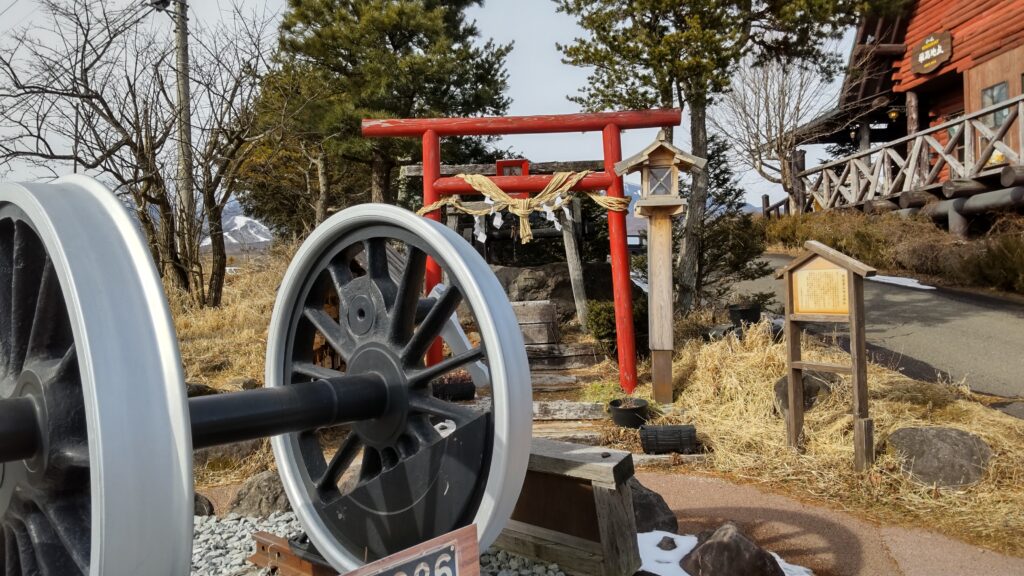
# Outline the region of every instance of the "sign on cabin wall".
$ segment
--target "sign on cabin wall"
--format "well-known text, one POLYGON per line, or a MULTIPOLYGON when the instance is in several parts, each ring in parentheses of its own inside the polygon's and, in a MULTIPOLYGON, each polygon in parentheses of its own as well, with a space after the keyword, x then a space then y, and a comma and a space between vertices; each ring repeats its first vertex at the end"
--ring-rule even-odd
POLYGON ((929 74, 951 59, 952 53, 952 36, 949 30, 928 35, 921 43, 914 47, 911 57, 911 70, 917 74, 929 74))
POLYGON ((815 257, 793 272, 793 312, 797 314, 824 314, 849 315, 849 285, 846 270, 820 257, 815 257))

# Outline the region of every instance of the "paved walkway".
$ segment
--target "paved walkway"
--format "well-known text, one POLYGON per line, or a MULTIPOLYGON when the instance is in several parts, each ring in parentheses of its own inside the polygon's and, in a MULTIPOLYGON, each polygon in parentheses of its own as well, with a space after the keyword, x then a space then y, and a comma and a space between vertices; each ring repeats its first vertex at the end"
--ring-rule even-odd
POLYGON ((749 536, 766 549, 776 552, 788 562, 811 568, 817 576, 964 576, 968 575, 1017 576, 1024 574, 1024 559, 1001 555, 925 530, 878 526, 845 513, 803 503, 797 500, 715 478, 642 471, 636 474, 641 483, 662 495, 680 520, 680 534, 695 534, 702 530, 716 528, 726 521, 733 521, 749 536))
MULTIPOLYGON (((865 300, 867 319, 867 339, 874 361, 900 369, 912 377, 928 380, 943 378, 959 381, 963 378, 973 390, 1005 397, 1024 397, 1024 305, 994 297, 941 289, 925 290, 872 281, 865 283, 865 300)), ((778 301, 782 302, 783 282, 772 277, 738 284, 741 292, 776 291, 778 301)), ((792 259, 788 256, 766 255, 765 259, 775 268, 782 268, 792 259)), ((827 324, 817 328, 827 332, 827 324)))

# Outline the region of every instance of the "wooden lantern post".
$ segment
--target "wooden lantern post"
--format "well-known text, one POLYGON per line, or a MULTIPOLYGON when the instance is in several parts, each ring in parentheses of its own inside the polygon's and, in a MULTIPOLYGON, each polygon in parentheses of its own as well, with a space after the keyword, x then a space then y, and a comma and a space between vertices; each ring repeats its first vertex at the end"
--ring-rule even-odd
POLYGON ((869 416, 868 399, 863 278, 876 275, 875 269, 814 240, 805 244, 806 253, 778 272, 776 278, 785 278, 785 333, 787 341, 788 392, 787 439, 789 446, 799 450, 803 445, 803 426, 804 406, 802 372, 808 370, 850 375, 852 380, 855 452, 855 470, 866 471, 874 462, 873 422, 869 416), (809 362, 803 361, 801 355, 802 323, 847 323, 850 328, 850 346, 852 366, 809 362))
POLYGON ((657 140, 639 153, 615 165, 615 171, 618 176, 637 171, 641 171, 641 197, 636 204, 636 216, 649 218, 648 236, 649 336, 652 359, 652 380, 654 401, 664 404, 673 402, 672 368, 674 315, 673 298, 672 219, 685 211, 685 200, 679 195, 679 177, 681 171, 700 171, 707 161, 688 154, 672 145, 662 130, 657 140))

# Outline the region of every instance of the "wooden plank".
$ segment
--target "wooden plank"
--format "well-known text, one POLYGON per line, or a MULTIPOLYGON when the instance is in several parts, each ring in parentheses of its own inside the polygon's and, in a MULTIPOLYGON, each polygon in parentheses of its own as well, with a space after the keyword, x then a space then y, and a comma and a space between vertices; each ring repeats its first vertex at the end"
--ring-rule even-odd
POLYGON ((866 359, 865 355, 866 347, 866 336, 865 317, 863 308, 864 294, 863 278, 851 272, 848 276, 851 306, 849 319, 850 325, 850 346, 853 363, 853 375, 854 413, 857 418, 868 418, 868 396, 866 359))
POLYGON ((604 559, 600 544, 520 522, 511 519, 495 542, 496 547, 545 563, 557 563, 563 571, 574 576, 593 576, 603 574, 604 559))
POLYGON ((255 545, 255 553, 247 559, 249 563, 259 567, 268 569, 281 576, 333 576, 337 573, 328 567, 316 564, 295 555, 286 539, 266 532, 257 532, 252 535, 255 545))
POLYGON ((674 401, 673 394, 673 375, 672 360, 673 354, 672 350, 652 350, 652 382, 654 401, 660 404, 670 404, 674 401))
POLYGON ((577 227, 574 214, 578 209, 580 202, 578 198, 572 198, 572 209, 568 218, 564 210, 560 210, 557 216, 561 224, 567 264, 573 295, 577 319, 581 327, 587 328, 588 308, 583 272, 583 266, 577 241, 577 227))
POLYGON ((789 314, 789 319, 794 322, 801 323, 848 323, 848 316, 844 315, 822 314, 794 314, 789 314))
POLYGON ((852 367, 837 364, 827 363, 822 363, 803 361, 793 361, 793 366, 800 370, 824 372, 834 373, 848 375, 852 374, 852 367))
POLYGON ((673 350, 673 332, 675 316, 673 308, 672 217, 667 215, 653 215, 649 220, 648 243, 648 267, 649 301, 649 343, 651 350, 673 350))
POLYGON ((872 424, 869 418, 869 394, 867 382, 866 337, 864 302, 864 279, 851 272, 848 276, 851 297, 850 326, 850 346, 853 369, 852 373, 853 409, 855 420, 854 438, 855 452, 855 470, 860 471, 866 470, 874 462, 873 431, 872 424))
POLYGON ((511 519, 523 523, 593 542, 601 542, 602 534, 599 528, 599 517, 595 504, 595 489, 589 480, 529 470, 526 476, 511 519))
POLYGON ((564 400, 556 400, 552 401, 533 401, 533 420, 603 420, 607 419, 604 405, 599 403, 579 402, 564 400))
POLYGON ((854 425, 855 457, 854 467, 856 471, 861 472, 865 471, 871 468, 875 459, 874 450, 873 420, 869 418, 855 420, 854 425))
POLYGON ((814 240, 809 240, 804 244, 804 248, 811 251, 837 265, 852 271, 859 276, 872 276, 876 274, 876 269, 831 248, 826 245, 814 240))
POLYGON ((604 576, 632 576, 641 567, 631 490, 629 484, 624 484, 615 489, 594 487, 594 497, 605 565, 604 576))
POLYGON ((787 389, 788 404, 791 408, 787 413, 786 421, 787 427, 787 442, 790 447, 797 450, 801 449, 803 437, 803 398, 802 371, 793 364, 801 360, 801 330, 798 323, 792 320, 792 312, 794 305, 794 296, 792 272, 787 272, 785 276, 786 288, 785 305, 785 319, 784 328, 787 345, 787 372, 788 376, 787 389))
POLYGON ((582 446, 539 438, 533 438, 529 469, 536 471, 563 475, 590 480, 597 486, 613 488, 629 479, 634 473, 632 455, 628 452, 597 447, 582 446))

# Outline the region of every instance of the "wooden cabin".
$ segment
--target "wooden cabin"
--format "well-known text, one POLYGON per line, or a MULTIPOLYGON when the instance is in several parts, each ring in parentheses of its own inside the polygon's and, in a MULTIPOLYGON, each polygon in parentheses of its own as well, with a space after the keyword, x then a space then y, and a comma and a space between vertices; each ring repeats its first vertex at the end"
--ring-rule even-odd
MULTIPOLYGON (((804 208, 825 209, 844 206, 885 209, 919 209, 933 202, 995 191, 1002 188, 1002 171, 1020 165, 1024 122, 1017 119, 1024 109, 1024 0, 919 0, 909 2, 901 14, 882 17, 868 15, 860 23, 837 107, 799 129, 804 144, 827 143, 851 145, 852 156, 827 165, 828 174, 818 167, 804 172, 800 182, 807 191, 804 208)), ((1024 183, 1006 179, 1013 187, 1024 183)))

